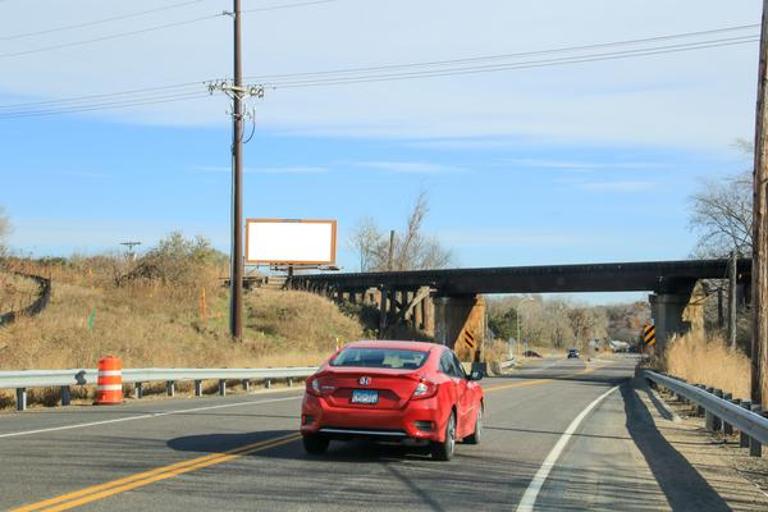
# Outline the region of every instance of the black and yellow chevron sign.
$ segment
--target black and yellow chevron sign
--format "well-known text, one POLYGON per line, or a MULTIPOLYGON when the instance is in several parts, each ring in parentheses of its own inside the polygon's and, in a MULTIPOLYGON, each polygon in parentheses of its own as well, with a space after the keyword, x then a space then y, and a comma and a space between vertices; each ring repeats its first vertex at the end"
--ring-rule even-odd
POLYGON ((642 333, 642 337, 643 341, 646 346, 654 346, 656 343, 656 333, 655 326, 650 324, 646 324, 643 328, 642 333))

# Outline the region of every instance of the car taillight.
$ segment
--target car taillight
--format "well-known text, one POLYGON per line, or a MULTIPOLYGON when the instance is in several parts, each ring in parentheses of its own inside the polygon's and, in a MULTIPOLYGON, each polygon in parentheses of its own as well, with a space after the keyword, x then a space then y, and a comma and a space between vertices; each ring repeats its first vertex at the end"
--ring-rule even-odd
POLYGON ((418 399, 427 398, 434 396, 437 392, 438 388, 437 384, 431 381, 425 379, 419 382, 416 387, 412 396, 414 399, 418 399))
POLYGON ((318 381, 317 377, 310 377, 306 382, 306 392, 319 396, 321 394, 319 381, 318 381))

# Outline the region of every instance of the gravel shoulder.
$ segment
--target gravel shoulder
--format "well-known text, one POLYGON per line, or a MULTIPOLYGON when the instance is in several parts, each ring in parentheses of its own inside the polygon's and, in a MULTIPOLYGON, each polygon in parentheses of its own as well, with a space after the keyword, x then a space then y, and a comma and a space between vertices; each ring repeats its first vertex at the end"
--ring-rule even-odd
POLYGON ((739 435, 725 437, 707 432, 704 428, 704 419, 696 416, 693 407, 674 399, 670 394, 658 393, 650 388, 644 380, 635 378, 638 393, 650 412, 658 430, 675 450, 679 452, 722 498, 732 510, 745 511, 768 511, 768 457, 754 458, 749 456, 748 449, 739 448, 739 435))

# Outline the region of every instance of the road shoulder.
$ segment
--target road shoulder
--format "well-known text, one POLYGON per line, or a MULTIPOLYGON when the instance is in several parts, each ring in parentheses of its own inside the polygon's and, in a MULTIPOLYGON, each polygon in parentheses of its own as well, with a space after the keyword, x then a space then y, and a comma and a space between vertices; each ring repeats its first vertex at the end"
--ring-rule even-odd
MULTIPOLYGON (((659 433, 673 449, 683 457, 687 462, 719 497, 730 510, 743 511, 761 511, 768 510, 768 494, 758 487, 756 483, 747 479, 744 471, 737 469, 734 458, 733 442, 724 443, 722 439, 715 439, 703 429, 699 419, 687 417, 684 410, 679 404, 667 403, 654 391, 650 388, 644 379, 636 378, 632 381, 632 388, 649 415, 659 433)), ((768 468, 768 464, 762 464, 764 472, 768 468)))

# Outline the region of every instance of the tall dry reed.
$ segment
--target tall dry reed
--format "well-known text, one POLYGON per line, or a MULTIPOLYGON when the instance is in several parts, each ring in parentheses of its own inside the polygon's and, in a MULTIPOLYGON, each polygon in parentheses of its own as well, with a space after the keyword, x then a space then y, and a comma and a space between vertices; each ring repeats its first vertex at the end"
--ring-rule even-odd
POLYGON ((750 361, 744 353, 737 349, 731 350, 720 336, 708 336, 701 331, 694 332, 675 338, 669 343, 666 353, 662 360, 662 366, 671 374, 686 379, 689 383, 704 384, 732 393, 735 398, 748 398, 750 394, 750 361))

